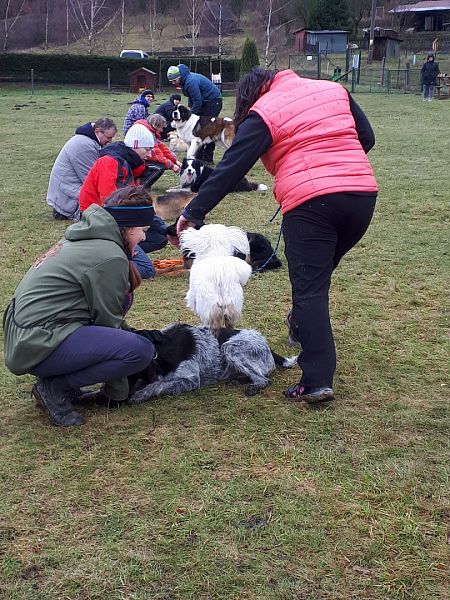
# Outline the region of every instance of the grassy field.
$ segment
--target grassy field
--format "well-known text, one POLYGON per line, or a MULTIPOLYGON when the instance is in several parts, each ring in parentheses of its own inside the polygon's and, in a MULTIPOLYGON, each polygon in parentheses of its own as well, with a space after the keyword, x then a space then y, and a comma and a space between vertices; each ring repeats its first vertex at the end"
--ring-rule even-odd
MULTIPOLYGON (((449 246, 450 138, 448 134, 450 100, 423 104, 418 96, 355 96, 369 116, 377 133, 377 145, 370 155, 381 188, 373 224, 363 241, 344 259, 334 277, 331 306, 338 356, 335 406, 323 412, 285 401, 281 391, 300 376, 298 372, 274 373, 272 386, 255 398, 245 398, 241 389, 222 384, 177 398, 164 397, 140 407, 85 411, 87 422, 82 428, 63 430, 52 427, 30 399, 32 377, 15 377, 0 366, 2 397, 0 476, 0 598, 7 600, 209 600, 448 599, 449 515, 449 305, 449 246)), ((1 88, 0 115, 3 124, 1 212, 1 306, 5 306, 29 264, 61 235, 65 225, 52 221, 45 199, 49 173, 56 154, 77 126, 101 115, 115 117, 120 129, 130 96, 72 89, 38 89, 32 98, 21 88, 1 88)), ((243 325, 260 328, 276 351, 290 355, 283 318, 291 303, 285 260, 282 270, 253 277, 247 286, 243 325)), ((133 326, 155 328, 176 320, 197 322, 184 306, 187 276, 161 278, 142 284, 128 322, 133 326)), ((210 221, 234 224, 277 238, 280 220, 268 223, 276 205, 269 194, 230 194, 210 216, 210 221)), ((258 164, 250 178, 270 185, 270 178, 258 164)), ((165 174, 156 190, 161 192, 176 179, 165 174)), ((172 247, 157 253, 159 257, 176 256, 172 247)), ((228 98, 225 115, 233 112, 228 98)))

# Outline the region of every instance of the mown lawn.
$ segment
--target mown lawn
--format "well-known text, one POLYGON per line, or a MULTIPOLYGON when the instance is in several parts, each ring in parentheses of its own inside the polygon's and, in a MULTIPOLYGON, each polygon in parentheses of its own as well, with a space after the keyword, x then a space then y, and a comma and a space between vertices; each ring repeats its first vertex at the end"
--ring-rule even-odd
MULTIPOLYGON (((449 253, 450 138, 448 134, 450 100, 423 104, 418 96, 357 95, 357 99, 369 116, 377 133, 377 146, 370 154, 381 188, 375 219, 366 237, 342 263, 334 278, 331 305, 339 362, 335 381, 336 405, 325 412, 286 402, 281 391, 298 376, 298 372, 274 373, 272 386, 255 398, 246 398, 240 388, 220 385, 175 398, 165 397, 139 407, 88 411, 86 426, 64 430, 52 427, 30 399, 31 377, 15 377, 1 367, 2 406, 0 476, 0 597, 10 600, 203 600, 448 599, 449 497, 449 253)), ((65 225, 53 221, 44 198, 53 160, 76 126, 103 115, 115 118, 120 130, 130 96, 79 89, 38 89, 32 97, 21 88, 1 88, 0 115, 3 124, 1 212, 1 304, 4 308, 29 264, 61 235, 65 225)), ((291 303, 285 260, 283 270, 253 277, 247 286, 243 326, 260 328, 276 351, 290 355, 283 318, 291 303)), ((184 306, 187 277, 164 277, 142 284, 129 320, 133 326, 155 328, 176 320, 197 322, 184 306)), ((210 221, 233 224, 277 238, 280 219, 267 223, 276 206, 269 194, 231 194, 210 216, 210 221)), ((269 175, 257 164, 249 178, 270 184, 269 175)), ((176 178, 165 174, 157 191, 163 192, 176 178)), ((175 256, 174 248, 162 250, 159 257, 175 256)), ((224 113, 232 114, 231 98, 224 113)))

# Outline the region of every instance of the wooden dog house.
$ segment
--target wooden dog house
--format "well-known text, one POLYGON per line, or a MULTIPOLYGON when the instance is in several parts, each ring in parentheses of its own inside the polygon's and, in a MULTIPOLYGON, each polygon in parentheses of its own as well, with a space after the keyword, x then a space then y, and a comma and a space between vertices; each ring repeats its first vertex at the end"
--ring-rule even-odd
POLYGON ((154 90, 157 86, 156 73, 144 67, 141 67, 128 74, 129 78, 130 92, 138 93, 143 90, 147 88, 154 90))

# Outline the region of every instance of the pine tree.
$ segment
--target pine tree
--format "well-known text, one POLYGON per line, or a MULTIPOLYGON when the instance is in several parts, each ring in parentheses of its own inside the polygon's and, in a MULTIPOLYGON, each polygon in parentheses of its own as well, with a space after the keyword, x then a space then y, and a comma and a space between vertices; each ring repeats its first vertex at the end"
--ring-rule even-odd
POLYGON ((259 66, 260 62, 255 40, 248 38, 247 37, 244 43, 240 65, 240 77, 241 77, 250 71, 254 66, 259 66))
POLYGON ((309 27, 316 30, 335 29, 348 29, 349 23, 349 12, 347 2, 346 0, 317 0, 315 5, 312 10, 310 16, 309 27))

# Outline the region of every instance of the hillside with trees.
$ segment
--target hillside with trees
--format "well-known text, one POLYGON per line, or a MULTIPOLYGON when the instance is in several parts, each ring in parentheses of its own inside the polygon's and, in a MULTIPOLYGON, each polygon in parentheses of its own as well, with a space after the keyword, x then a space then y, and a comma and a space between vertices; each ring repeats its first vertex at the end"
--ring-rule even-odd
MULTIPOLYGON (((226 56, 240 56, 245 39, 249 37, 255 40, 262 64, 270 64, 276 54, 288 54, 293 48, 293 32, 300 27, 347 29, 355 34, 362 21, 367 21, 371 0, 246 0, 101 0, 0 0, 0 15, 1 47, 4 52, 29 50, 112 55, 116 55, 124 48, 142 49, 152 55, 188 54, 193 55, 206 54, 226 56)), ((388 3, 379 1, 379 6, 388 3)))

